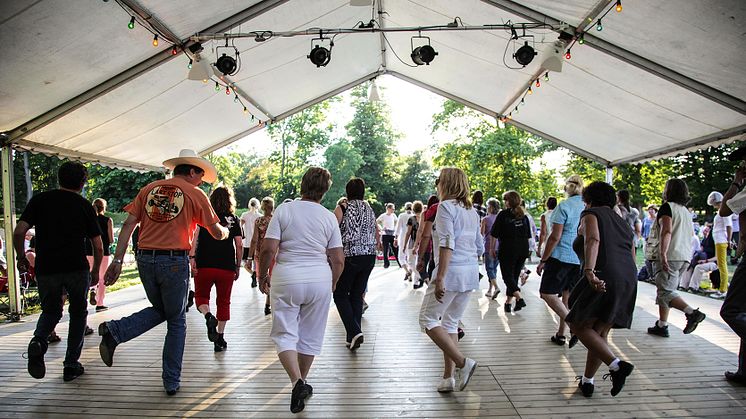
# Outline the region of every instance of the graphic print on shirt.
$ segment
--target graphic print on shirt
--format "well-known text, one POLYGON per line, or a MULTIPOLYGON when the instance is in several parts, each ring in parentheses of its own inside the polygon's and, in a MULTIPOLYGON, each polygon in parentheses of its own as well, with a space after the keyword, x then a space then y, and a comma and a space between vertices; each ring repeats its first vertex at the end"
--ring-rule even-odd
POLYGON ((172 185, 161 185, 154 188, 149 192, 146 200, 145 211, 150 219, 156 222, 167 222, 172 220, 178 216, 183 209, 184 201, 184 192, 176 186, 172 185))

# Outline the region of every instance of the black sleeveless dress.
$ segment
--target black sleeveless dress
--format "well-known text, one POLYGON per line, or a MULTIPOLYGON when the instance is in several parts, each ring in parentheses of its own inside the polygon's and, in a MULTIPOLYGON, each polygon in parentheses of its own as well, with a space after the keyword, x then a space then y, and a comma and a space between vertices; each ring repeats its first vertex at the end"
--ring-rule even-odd
MULTIPOLYGON (((598 256, 595 264, 596 276, 606 283, 606 293, 595 292, 584 276, 572 291, 569 301, 570 311, 566 318, 567 323, 589 325, 597 321, 611 324, 615 328, 630 328, 636 300, 637 288, 636 267, 632 251, 632 238, 634 234, 627 222, 617 215, 610 207, 593 207, 581 212, 581 218, 594 215, 597 219, 600 237, 598 256)), ((579 234, 573 244, 573 248, 578 255, 584 268, 584 237, 579 234)))

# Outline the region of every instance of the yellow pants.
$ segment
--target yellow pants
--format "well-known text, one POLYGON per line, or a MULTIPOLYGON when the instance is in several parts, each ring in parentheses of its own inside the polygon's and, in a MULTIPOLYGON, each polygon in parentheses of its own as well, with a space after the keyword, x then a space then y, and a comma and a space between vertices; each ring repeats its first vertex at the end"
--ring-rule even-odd
POLYGON ((717 264, 719 272, 720 278, 720 285, 719 292, 726 292, 728 288, 728 270, 727 259, 728 243, 716 243, 715 246, 717 260, 717 264))

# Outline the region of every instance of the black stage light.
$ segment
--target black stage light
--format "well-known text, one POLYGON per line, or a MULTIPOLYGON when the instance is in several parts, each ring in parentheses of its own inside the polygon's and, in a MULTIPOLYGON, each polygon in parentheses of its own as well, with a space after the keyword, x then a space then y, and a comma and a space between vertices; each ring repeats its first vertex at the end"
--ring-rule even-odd
POLYGON ((218 70, 225 75, 232 75, 236 71, 237 67, 237 63, 234 57, 229 56, 224 52, 221 57, 219 57, 215 65, 218 70))
POLYGON ((434 59, 438 54, 431 45, 424 45, 414 48, 411 54, 411 57, 414 63, 418 65, 429 65, 434 59))
POLYGON ((319 45, 315 45, 307 57, 314 64, 318 67, 325 66, 330 62, 331 56, 331 50, 319 45))
POLYGON ((531 62, 537 54, 534 49, 534 48, 528 45, 528 42, 524 42, 526 43, 518 49, 513 55, 513 58, 520 64, 524 67, 531 63, 531 62))

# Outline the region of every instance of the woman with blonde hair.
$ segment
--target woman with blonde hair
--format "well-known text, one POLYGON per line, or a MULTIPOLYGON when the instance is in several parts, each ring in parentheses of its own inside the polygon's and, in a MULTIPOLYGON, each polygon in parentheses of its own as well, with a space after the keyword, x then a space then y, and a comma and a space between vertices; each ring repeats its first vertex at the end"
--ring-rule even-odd
POLYGON ((240 222, 243 234, 243 239, 242 243, 243 249, 242 259, 245 269, 252 275, 252 288, 257 286, 256 275, 255 271, 252 270, 252 262, 249 257, 250 253, 250 247, 253 235, 255 222, 262 214, 259 213, 260 201, 256 198, 250 198, 248 205, 248 211, 241 215, 240 222))
POLYGON ((479 272, 478 255, 484 252, 483 240, 480 233, 479 217, 471 202, 467 177, 461 169, 448 167, 441 170, 436 186, 440 200, 435 221, 438 230, 433 230, 433 251, 435 258, 435 276, 429 284, 421 306, 419 321, 420 325, 437 346, 442 350, 444 358, 444 371, 442 380, 437 389, 440 392, 452 392, 456 388, 463 390, 469 382, 477 366, 477 362, 464 356, 458 346, 458 326, 468 303, 471 292, 479 287, 479 272))
MULTIPOLYGON (((274 199, 268 196, 263 198, 260 205, 263 215, 256 219, 254 226, 254 230, 250 247, 250 255, 256 267, 256 272, 266 271, 271 277, 275 261, 274 255, 268 262, 268 266, 263 267, 259 265, 260 261, 259 257, 267 230, 273 216, 274 204, 274 199)), ((271 314, 270 295, 267 292, 264 311, 265 316, 271 314)))
POLYGON ((260 255, 259 272, 260 290, 271 295, 274 311, 273 323, 270 335, 275 344, 279 359, 292 384, 290 409, 293 414, 304 410, 306 399, 313 394, 313 389, 307 382, 307 377, 315 357, 321 353, 332 295, 343 270, 345 257, 339 225, 334 215, 319 203, 331 185, 331 175, 325 168, 310 167, 301 180, 301 199, 280 205, 270 223, 265 236, 260 255), (276 256, 277 264, 273 275, 269 275, 269 262, 276 256))
MULTIPOLYGON (((566 199, 559 203, 550 217, 551 231, 545 245, 540 262, 536 270, 538 275, 542 275, 540 287, 540 296, 559 318, 559 324, 557 332, 550 338, 551 342, 561 346, 565 345, 568 327, 565 323, 565 318, 569 310, 568 303, 570 291, 581 277, 580 266, 580 261, 577 254, 573 251, 572 244, 576 237, 581 213, 585 207, 581 197, 583 190, 583 179, 577 175, 572 175, 566 181, 564 188, 566 199)), ((571 337, 568 347, 573 347, 577 342, 577 337, 571 337)))
MULTIPOLYGON (((104 275, 109 265, 110 253, 110 245, 113 241, 113 222, 111 218, 106 216, 107 201, 102 198, 96 198, 93 202, 93 207, 96 213, 96 220, 102 233, 101 237, 103 245, 103 255, 100 266, 99 280, 97 284, 91 284, 96 288, 91 288, 89 299, 90 304, 96 306, 96 312, 104 311, 108 309, 104 304, 105 289, 104 275)), ((93 249, 90 240, 86 239, 86 254, 90 265, 93 266, 93 249)))
POLYGON ((502 276, 506 287, 506 302, 504 308, 505 312, 512 312, 512 300, 516 297, 515 311, 519 311, 526 306, 518 285, 519 276, 529 255, 530 223, 526 214, 521 204, 522 200, 517 191, 509 191, 503 194, 503 200, 506 208, 499 212, 491 228, 490 239, 491 256, 497 258, 502 276), (499 245, 495 251, 495 240, 499 241, 499 245))
POLYGON ((195 275, 194 279, 195 287, 195 300, 198 311, 204 315, 206 320, 208 340, 214 343, 214 352, 221 352, 227 348, 227 343, 224 338, 224 330, 227 322, 230 318, 230 305, 233 282, 238 279, 242 263, 242 234, 238 218, 235 214, 235 200, 232 189, 222 186, 213 190, 210 196, 210 202, 220 220, 220 224, 229 228, 229 236, 233 240, 216 240, 206 228, 200 226, 195 232, 194 238, 190 252, 190 264, 195 275), (216 292, 217 317, 210 312, 210 293, 214 284, 216 292))

